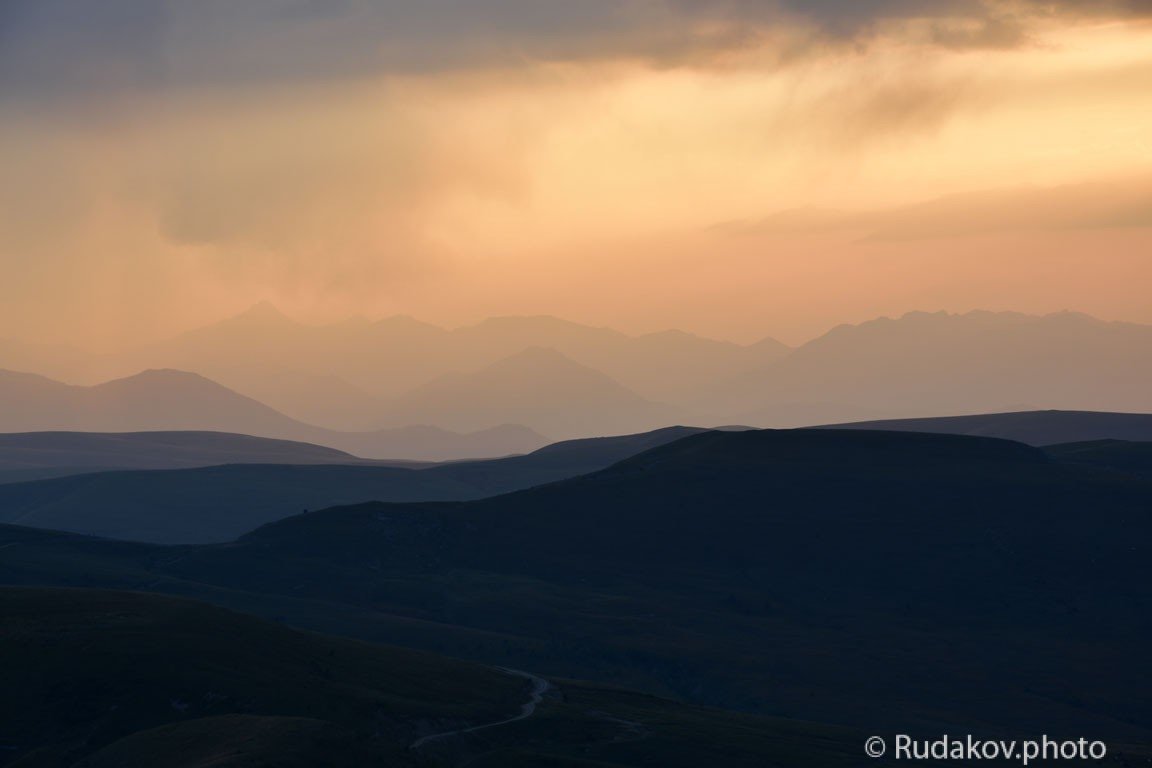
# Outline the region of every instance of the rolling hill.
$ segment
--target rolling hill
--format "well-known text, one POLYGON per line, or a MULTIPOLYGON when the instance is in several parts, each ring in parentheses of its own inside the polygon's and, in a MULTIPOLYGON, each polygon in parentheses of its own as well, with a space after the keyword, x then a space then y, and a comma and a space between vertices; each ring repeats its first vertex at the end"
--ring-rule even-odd
POLYGON ((495 721, 515 712, 524 694, 522 681, 494 670, 411 651, 306 634, 240 614, 177 598, 118 592, 0 588, 0 652, 6 660, 5 686, 0 698, 6 749, 31 765, 158 765, 143 756, 191 746, 201 765, 214 765, 212 754, 231 748, 289 758, 301 745, 311 751, 336 748, 322 759, 335 766, 385 761, 408 762, 407 745, 440 723, 495 721))
POLYGON ((833 767, 852 764, 864 736, 846 729, 707 710, 594 684, 555 680, 527 719, 469 734, 447 735, 415 750, 422 738, 506 720, 521 712, 532 691, 520 675, 424 653, 311 634, 186 599, 112 591, 0 588, 0 651, 9 666, 0 696, 5 752, 1 760, 15 768, 252 768, 256 766, 359 768, 366 765, 411 766, 567 766, 592 765, 620 768, 658 763, 671 768, 691 767, 719 754, 731 768, 773 765, 803 757, 806 765, 833 767))
POLYGON ((227 546, 158 548, 13 528, 0 529, 0 581, 137 588, 191 595, 307 627, 402 643, 561 677, 597 679, 704 704, 890 732, 930 732, 959 728, 993 734, 1087 733, 1119 743, 1146 743, 1152 734, 1152 699, 1138 674, 1152 634, 1151 483, 1134 474, 1055 461, 1040 449, 994 438, 891 432, 804 430, 697 434, 636 455, 599 472, 503 496, 469 502, 365 505, 313 512, 268 525, 227 546))
MULTIPOLYGON (((94 461, 110 461, 116 448, 127 448, 129 457, 144 462, 139 452, 159 447, 150 457, 154 462, 234 457, 245 462, 184 470, 91 472, 72 477, 0 485, 0 521, 126 540, 171 544, 228 542, 260 526, 307 510, 368 501, 426 501, 471 500, 593 472, 641 451, 703 430, 677 426, 644 434, 557 443, 524 456, 414 468, 380 466, 328 449, 235 436, 194 433, 143 433, 139 435, 97 435, 70 437, 70 444, 87 447, 94 461), (286 446, 275 465, 246 460, 273 454, 265 445, 286 446), (265 453, 213 453, 211 448, 265 449, 265 453), (190 444, 203 450, 198 453, 179 452, 190 444), (110 445, 107 455, 99 452, 110 445)), ((36 442, 57 446, 57 435, 11 436, 24 446, 36 442)))
POLYGON ((543 446, 548 441, 527 428, 505 424, 468 434, 459 434, 435 427, 421 426, 363 432, 339 432, 302 423, 197 374, 171 370, 153 370, 90 387, 69 385, 35 375, 0 371, 0 432, 69 431, 108 432, 165 431, 217 431, 313 443, 375 459, 440 460, 487 457, 521 453, 543 446))
POLYGON ((357 463, 360 459, 342 451, 310 444, 215 432, 185 432, 96 433, 82 432, 43 432, 0 434, 0 483, 120 469, 166 469, 189 468, 226 464, 311 463, 357 463))
POLYGON ((1072 464, 1100 467, 1141 476, 1152 480, 1152 442, 1137 442, 1117 440, 1100 440, 1096 441, 1064 444, 1047 447, 1047 452, 1057 460, 1072 464))
POLYGON ((1003 438, 1038 446, 1105 440, 1152 441, 1152 414, 1138 414, 1066 411, 1025 411, 1018 412, 949 417, 886 420, 840 424, 820 428, 842 430, 878 430, 966 435, 1003 438))

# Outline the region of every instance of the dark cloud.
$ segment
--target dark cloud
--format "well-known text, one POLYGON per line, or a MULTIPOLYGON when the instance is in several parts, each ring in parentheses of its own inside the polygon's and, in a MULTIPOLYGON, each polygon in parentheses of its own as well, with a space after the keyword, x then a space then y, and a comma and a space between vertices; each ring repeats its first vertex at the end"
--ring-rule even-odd
POLYGON ((765 29, 786 21, 806 23, 819 38, 859 38, 892 21, 917 19, 930 24, 926 42, 948 47, 1010 47, 1026 41, 1028 20, 1043 15, 1152 15, 1152 0, 1116 0, 1087 3, 1074 0, 620 0, 205 0, 0 0, 0 97, 50 101, 63 97, 92 103, 138 92, 192 86, 355 77, 383 72, 425 71, 486 65, 509 66, 529 59, 564 60, 629 56, 675 63, 718 48, 755 45, 765 29))

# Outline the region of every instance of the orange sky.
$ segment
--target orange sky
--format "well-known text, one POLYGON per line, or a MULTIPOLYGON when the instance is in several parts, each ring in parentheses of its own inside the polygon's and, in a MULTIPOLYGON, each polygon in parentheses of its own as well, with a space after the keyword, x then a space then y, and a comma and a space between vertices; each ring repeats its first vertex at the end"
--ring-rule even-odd
POLYGON ((140 340, 215 320, 265 298, 304 320, 405 313, 449 326, 499 314, 550 314, 637 331, 674 327, 745 341, 769 334, 796 343, 842 322, 919 309, 1083 310, 1107 319, 1152 320, 1152 25, 1129 18, 1030 17, 1026 37, 993 47, 925 42, 919 19, 873 26, 866 39, 810 41, 808 28, 776 21, 748 45, 695 52, 672 63, 629 54, 627 45, 603 54, 476 63, 451 68, 359 73, 354 77, 200 84, 92 97, 68 114, 0 103, 0 260, 0 336, 106 345, 140 340))

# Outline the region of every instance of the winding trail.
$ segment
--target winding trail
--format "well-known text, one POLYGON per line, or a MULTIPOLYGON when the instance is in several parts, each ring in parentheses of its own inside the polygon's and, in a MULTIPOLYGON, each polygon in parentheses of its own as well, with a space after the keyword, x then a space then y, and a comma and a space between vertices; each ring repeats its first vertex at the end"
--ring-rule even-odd
POLYGON ((470 733, 506 725, 529 718, 534 715, 545 694, 554 687, 550 682, 538 676, 518 670, 501 667, 496 667, 499 671, 531 681, 533 685, 529 701, 522 706, 519 714, 511 718, 492 723, 425 736, 413 742, 410 746, 409 750, 417 750, 432 742, 458 735, 470 733))

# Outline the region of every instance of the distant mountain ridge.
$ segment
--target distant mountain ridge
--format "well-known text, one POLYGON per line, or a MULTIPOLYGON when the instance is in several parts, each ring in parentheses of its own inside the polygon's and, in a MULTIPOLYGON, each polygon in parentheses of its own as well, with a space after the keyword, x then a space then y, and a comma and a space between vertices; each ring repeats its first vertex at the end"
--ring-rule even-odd
POLYGON ((171 370, 155 370, 89 387, 69 385, 35 375, 0 371, 0 432, 67 431, 113 432, 156 431, 218 431, 319 444, 354 453, 365 458, 427 460, 475 458, 523 453, 546 444, 547 440, 527 428, 505 424, 470 434, 457 434, 431 426, 359 432, 338 432, 299 422, 253 399, 233 391, 198 374, 171 370))
POLYGON ((297 323, 267 304, 238 316, 149 347, 87 361, 73 360, 73 368, 133 374, 145 367, 193 370, 297 420, 342 432, 362 432, 421 423, 451 431, 468 431, 518 423, 554 439, 627 433, 671 423, 740 424, 778 428, 862 421, 1048 409, 1152 413, 1152 326, 1102 321, 1072 311, 1040 316, 1009 312, 916 312, 839 327, 793 350, 770 339, 744 346, 674 331, 634 336, 545 316, 493 318, 449 331, 405 316, 375 321, 355 319, 318 327, 297 323))
POLYGON ((639 431, 659 427, 677 419, 673 408, 648 401, 602 373, 577 363, 555 349, 540 347, 531 347, 473 373, 445 375, 389 403, 390 421, 398 425, 406 421, 433 422, 451 429, 472 430, 505 423, 525 423, 551 436, 566 438, 639 431))
POLYGON ((702 385, 757 367, 787 354, 790 348, 769 338, 748 346, 712 340, 681 331, 667 331, 636 336, 546 316, 492 318, 451 330, 402 316, 373 321, 354 319, 316 327, 292 320, 269 303, 261 303, 236 316, 144 347, 75 362, 71 369, 54 367, 53 374, 90 381, 128 376, 147 368, 170 368, 195 371, 252 396, 299 419, 345 429, 371 427, 383 403, 392 398, 403 396, 441 377, 478 371, 537 347, 552 349, 579 365, 596 370, 647 400, 666 401, 685 398, 702 385))
POLYGON ((790 427, 808 424, 975 413, 1050 409, 1131 412, 1152 412, 1152 326, 1100 321, 1083 314, 1064 312, 1043 316, 978 311, 962 314, 913 312, 896 319, 883 318, 855 325, 843 325, 802 346, 783 359, 703 393, 695 404, 728 420, 760 426, 790 427))

